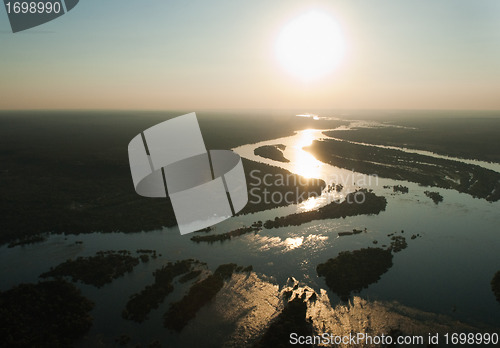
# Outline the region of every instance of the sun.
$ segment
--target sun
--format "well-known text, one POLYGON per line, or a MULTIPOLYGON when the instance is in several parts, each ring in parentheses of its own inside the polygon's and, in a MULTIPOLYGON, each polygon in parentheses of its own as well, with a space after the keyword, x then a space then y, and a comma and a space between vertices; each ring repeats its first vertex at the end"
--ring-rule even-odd
POLYGON ((344 41, 339 27, 335 20, 326 13, 316 10, 312 10, 295 18, 285 25, 278 35, 275 45, 275 50, 276 58, 285 70, 297 77, 306 81, 314 80, 325 76, 334 71, 344 56, 344 41))

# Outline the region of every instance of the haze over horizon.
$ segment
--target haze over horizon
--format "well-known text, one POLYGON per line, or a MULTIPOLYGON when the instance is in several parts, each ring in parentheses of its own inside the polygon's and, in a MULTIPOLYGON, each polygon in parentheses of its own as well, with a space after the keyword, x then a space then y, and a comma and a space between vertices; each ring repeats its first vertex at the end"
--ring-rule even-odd
MULTIPOLYGON (((500 22, 498 18, 500 1, 486 0, 480 3, 463 0, 437 2, 399 0, 377 1, 275 1, 232 2, 227 0, 182 2, 152 0, 137 2, 87 0, 67 14, 51 22, 24 32, 11 34, 4 6, 0 11, 0 62, 0 109, 230 109, 257 108, 286 109, 500 109, 500 22), (284 46, 281 53, 299 52, 303 60, 290 65, 277 57, 277 41, 284 29, 312 11, 327 17, 339 31, 343 46, 331 54, 339 63, 314 74, 314 78, 300 78, 293 73, 316 66, 315 58, 327 55, 319 47, 332 37, 318 37, 314 31, 306 34, 304 47, 284 46), (307 46, 309 36, 319 39, 317 46, 307 46)), ((293 28, 294 37, 304 32, 304 25, 293 28)))

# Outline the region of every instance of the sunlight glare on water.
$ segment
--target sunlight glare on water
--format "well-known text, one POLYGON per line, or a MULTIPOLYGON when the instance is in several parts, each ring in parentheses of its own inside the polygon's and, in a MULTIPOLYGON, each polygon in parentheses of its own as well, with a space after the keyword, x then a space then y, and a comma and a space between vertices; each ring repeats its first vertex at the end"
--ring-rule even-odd
POLYGON ((305 237, 299 237, 295 238, 287 238, 285 241, 285 243, 288 249, 294 249, 299 247, 302 245, 304 238, 305 237))
POLYGON ((300 203, 299 208, 300 211, 311 211, 317 209, 323 205, 324 205, 323 199, 312 197, 300 203))
POLYGON ((316 178, 320 177, 320 166, 323 164, 317 160, 314 156, 307 152, 302 149, 303 147, 310 146, 315 138, 315 134, 319 130, 312 129, 308 129, 303 131, 299 133, 300 137, 293 146, 294 152, 294 167, 293 172, 307 178, 316 178))

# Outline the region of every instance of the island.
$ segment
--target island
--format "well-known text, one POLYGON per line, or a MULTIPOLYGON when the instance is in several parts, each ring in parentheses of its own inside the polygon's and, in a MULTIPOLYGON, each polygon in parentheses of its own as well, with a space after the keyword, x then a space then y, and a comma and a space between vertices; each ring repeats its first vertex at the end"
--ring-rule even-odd
MULTIPOLYGON (((290 226, 296 226, 316 220, 342 218, 349 216, 377 214, 386 209, 387 201, 385 197, 378 196, 369 190, 365 189, 360 189, 356 191, 349 193, 342 202, 334 201, 316 210, 296 213, 281 217, 277 217, 273 220, 267 220, 266 222, 258 221, 247 227, 241 227, 225 233, 190 237, 193 242, 207 242, 212 243, 217 241, 222 242, 247 233, 258 233, 263 227, 269 229, 290 226)), ((339 232, 339 236, 361 233, 363 231, 354 229, 353 232, 339 232)))
POLYGON ((249 233, 254 232, 256 233, 261 230, 262 223, 255 223, 248 227, 242 227, 225 233, 202 236, 195 236, 191 237, 191 240, 198 243, 201 242, 207 242, 212 243, 218 241, 220 242, 249 233))
POLYGON ((399 192, 405 194, 409 192, 409 191, 408 187, 401 185, 394 185, 393 188, 393 192, 399 192))
POLYGON ((285 163, 291 162, 286 158, 284 157, 283 152, 285 150, 286 146, 282 144, 277 144, 279 145, 267 145, 261 146, 257 148, 254 150, 254 154, 261 157, 285 163))
POLYGON ((431 198, 436 205, 439 203, 443 201, 443 196, 438 192, 425 191, 424 193, 427 197, 431 198))
POLYGON ((75 260, 69 259, 47 272, 41 274, 40 278, 55 277, 60 277, 67 276, 72 278, 72 281, 80 281, 86 284, 89 284, 99 288, 106 284, 111 282, 115 279, 120 277, 127 272, 131 272, 135 266, 139 264, 140 260, 147 262, 150 257, 132 257, 130 251, 125 250, 115 251, 110 250, 97 252, 95 256, 87 257, 79 257, 75 260))
POLYGON ((290 226, 297 226, 314 220, 318 220, 340 218, 344 218, 348 216, 354 216, 368 214, 377 214, 386 209, 387 201, 385 197, 375 195, 374 193, 366 189, 360 189, 356 191, 349 193, 342 202, 334 201, 316 210, 292 214, 282 217, 277 217, 273 220, 268 220, 264 223, 264 227, 269 229, 274 228, 290 226))
MULTIPOLYGON (((405 237, 394 232, 387 235, 391 241, 389 247, 385 248, 364 248, 357 250, 340 252, 337 257, 328 259, 325 263, 318 264, 316 268, 318 276, 325 277, 326 284, 333 292, 337 294, 342 301, 346 302, 349 298, 352 292, 358 292, 372 284, 377 282, 383 274, 387 272, 392 266, 393 253, 397 253, 408 247, 405 237)), ((373 242, 378 245, 378 240, 373 242)), ((403 229, 400 234, 404 234, 403 229)))
POLYGON ((373 175, 398 180, 404 180, 417 183, 423 186, 437 187, 451 189, 493 202, 500 200, 500 173, 479 166, 452 160, 439 158, 413 153, 408 153, 401 150, 383 148, 367 145, 357 144, 335 139, 328 139, 320 141, 314 141, 311 146, 304 147, 304 150, 311 152, 318 160, 342 168, 355 171, 369 175, 373 175))
POLYGON ((181 278, 181 282, 186 282, 197 277, 202 271, 195 268, 205 264, 193 259, 187 259, 168 264, 153 272, 153 275, 155 280, 153 284, 147 286, 140 292, 132 295, 127 303, 125 308, 121 314, 124 319, 132 320, 140 323, 147 319, 149 312, 153 309, 157 308, 164 300, 167 295, 173 291, 173 281, 176 277, 184 274, 183 278, 181 278))
POLYGON ((75 345, 78 339, 82 338, 91 328, 93 320, 89 313, 94 305, 91 301, 81 295, 80 291, 72 284, 61 279, 41 282, 22 284, 0 293, 0 334, 2 346, 9 347, 70 347, 75 345))
POLYGON ((325 277, 326 284, 333 292, 337 294, 342 301, 347 301, 352 292, 358 292, 379 280, 382 274, 386 273, 393 265, 392 260, 393 256, 390 250, 379 248, 364 248, 359 250, 340 252, 338 256, 323 263, 318 265, 316 269, 318 276, 325 277))

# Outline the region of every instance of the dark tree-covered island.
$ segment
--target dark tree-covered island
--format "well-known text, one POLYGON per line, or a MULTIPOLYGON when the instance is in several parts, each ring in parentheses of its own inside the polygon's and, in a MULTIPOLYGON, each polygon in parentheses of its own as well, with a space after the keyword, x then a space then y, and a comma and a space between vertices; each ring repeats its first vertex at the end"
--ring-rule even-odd
POLYGON ((425 191, 424 193, 427 197, 431 198, 436 205, 439 203, 443 201, 443 196, 438 192, 425 191))
POLYGON ((300 225, 315 220, 342 218, 349 216, 353 216, 367 214, 377 214, 386 209, 387 201, 385 197, 375 195, 372 191, 364 189, 359 190, 348 194, 342 202, 332 202, 316 210, 312 211, 291 214, 283 217, 277 217, 273 220, 267 220, 264 224, 264 228, 274 228, 300 225))
POLYGON ((343 251, 336 257, 318 265, 316 269, 319 276, 324 277, 329 288, 339 296, 343 301, 347 301, 352 292, 358 292, 379 280, 381 275, 387 272, 392 266, 392 260, 393 256, 390 250, 386 250, 381 248, 365 248, 360 250, 350 251, 343 251))
POLYGON ((286 163, 291 162, 286 158, 285 158, 282 151, 286 148, 284 144, 279 144, 277 145, 267 145, 261 146, 257 148, 254 150, 254 154, 259 156, 281 162, 286 163))
POLYGON ((158 307, 164 300, 167 295, 173 291, 173 281, 177 276, 184 275, 181 282, 186 282, 197 277, 201 272, 195 269, 196 266, 205 265, 200 262, 192 259, 187 259, 173 263, 169 262, 168 264, 153 272, 155 280, 153 284, 147 286, 140 292, 132 295, 127 303, 125 308, 122 313, 123 318, 139 322, 143 322, 147 317, 150 311, 158 307))
MULTIPOLYGON (((147 262, 149 259, 148 252, 143 253, 138 257, 131 256, 131 252, 126 250, 114 251, 98 251, 95 256, 87 257, 79 257, 74 260, 70 259, 64 262, 47 272, 43 273, 40 277, 44 278, 51 277, 62 277, 66 276, 71 277, 72 281, 78 281, 99 287, 111 282, 115 279, 120 277, 126 273, 132 271, 134 267, 138 265, 140 261, 147 262)), ((154 257, 156 257, 156 253, 153 253, 154 257)))
MULTIPOLYGON (((342 168, 370 175, 375 174, 381 177, 399 180, 405 180, 427 186, 451 189, 493 202, 500 200, 500 173, 478 166, 461 162, 413 153, 408 153, 401 150, 381 148, 376 146, 362 145, 334 139, 329 139, 320 141, 314 141, 311 146, 303 148, 310 152, 320 161, 342 168)), ((330 131, 324 134, 331 135, 330 131)))
POLYGON ((80 291, 72 284, 60 279, 41 282, 35 284, 21 284, 9 290, 0 293, 0 328, 1 346, 6 347, 70 347, 90 329, 93 320, 89 313, 93 307, 93 303, 81 295, 80 291))

